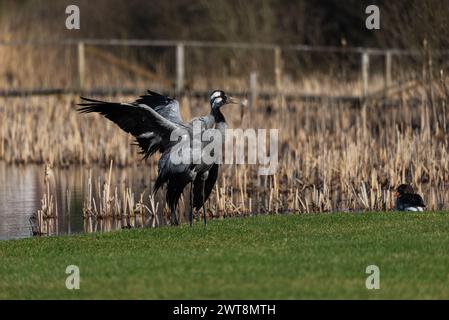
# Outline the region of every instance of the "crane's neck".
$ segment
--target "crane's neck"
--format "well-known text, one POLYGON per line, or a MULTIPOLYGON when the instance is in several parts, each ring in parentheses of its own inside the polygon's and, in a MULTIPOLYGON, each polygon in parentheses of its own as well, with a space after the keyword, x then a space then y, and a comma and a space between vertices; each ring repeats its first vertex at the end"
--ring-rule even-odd
POLYGON ((212 108, 211 111, 211 115, 213 116, 216 123, 225 123, 226 121, 226 120, 223 114, 221 113, 220 108, 212 108))

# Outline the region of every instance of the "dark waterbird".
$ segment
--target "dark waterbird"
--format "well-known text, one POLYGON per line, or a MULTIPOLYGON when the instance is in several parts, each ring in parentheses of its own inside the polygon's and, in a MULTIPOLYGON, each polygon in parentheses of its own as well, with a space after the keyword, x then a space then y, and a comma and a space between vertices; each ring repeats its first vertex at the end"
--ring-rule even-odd
POLYGON ((78 105, 83 106, 78 111, 82 113, 99 113, 115 123, 122 129, 136 138, 136 143, 141 149, 145 159, 158 151, 162 154, 158 164, 158 176, 155 183, 154 192, 166 184, 166 200, 171 212, 171 221, 175 226, 179 224, 176 212, 178 202, 186 186, 190 183, 190 203, 189 222, 193 224, 193 207, 198 211, 203 208, 204 223, 207 224, 207 217, 204 205, 210 195, 219 173, 219 160, 208 163, 201 161, 197 163, 176 163, 170 160, 172 152, 180 146, 180 140, 173 141, 172 134, 180 132, 179 136, 186 136, 191 141, 202 137, 194 137, 193 123, 201 125, 201 133, 208 129, 216 129, 223 136, 227 126, 226 121, 220 109, 223 105, 236 103, 221 90, 214 90, 210 96, 211 111, 208 115, 200 117, 188 122, 182 120, 178 101, 155 92, 149 91, 132 103, 118 103, 95 100, 81 97, 84 102, 78 105))
POLYGON ((412 186, 408 184, 402 184, 397 188, 396 197, 397 195, 396 205, 396 209, 403 211, 422 211, 426 206, 422 197, 414 192, 414 190, 412 186))

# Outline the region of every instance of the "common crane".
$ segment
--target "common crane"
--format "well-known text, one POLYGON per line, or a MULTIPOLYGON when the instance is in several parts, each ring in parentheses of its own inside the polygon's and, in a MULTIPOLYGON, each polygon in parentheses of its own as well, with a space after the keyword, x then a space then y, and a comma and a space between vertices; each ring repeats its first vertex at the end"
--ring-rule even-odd
POLYGON ((108 102, 81 97, 82 102, 78 111, 82 113, 98 113, 117 124, 122 130, 133 135, 145 158, 149 157, 158 151, 162 154, 158 164, 158 175, 154 187, 154 193, 166 184, 166 200, 171 211, 171 223, 178 226, 179 222, 176 213, 178 202, 186 186, 190 183, 190 206, 189 219, 191 226, 193 222, 193 207, 198 211, 203 208, 204 223, 207 224, 207 216, 205 208, 205 202, 209 197, 218 177, 220 163, 218 160, 211 163, 206 163, 202 161, 195 163, 176 163, 172 161, 172 151, 176 152, 180 146, 181 140, 173 141, 173 132, 185 132, 188 140, 200 139, 200 137, 194 137, 194 122, 200 125, 201 133, 208 129, 216 129, 223 138, 227 126, 225 118, 220 109, 224 105, 236 103, 221 90, 214 90, 210 96, 211 111, 208 115, 197 118, 187 123, 182 120, 178 101, 150 90, 132 103, 124 103, 108 102))

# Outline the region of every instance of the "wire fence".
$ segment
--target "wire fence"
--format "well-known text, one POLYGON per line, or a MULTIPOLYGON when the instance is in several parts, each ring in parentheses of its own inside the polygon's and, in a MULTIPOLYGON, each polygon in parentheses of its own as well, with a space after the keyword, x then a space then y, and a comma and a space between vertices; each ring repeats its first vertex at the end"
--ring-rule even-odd
POLYGON ((362 99, 371 96, 388 97, 393 88, 419 76, 421 69, 418 63, 425 54, 418 50, 409 50, 339 47, 328 47, 297 45, 251 44, 247 43, 150 40, 88 39, 77 40, 70 39, 57 41, 40 40, 0 42, 0 96, 35 94, 51 94, 77 92, 90 92, 98 94, 138 93, 148 88, 171 94, 205 94, 218 87, 235 94, 270 95, 291 95, 307 97, 324 97, 362 99))

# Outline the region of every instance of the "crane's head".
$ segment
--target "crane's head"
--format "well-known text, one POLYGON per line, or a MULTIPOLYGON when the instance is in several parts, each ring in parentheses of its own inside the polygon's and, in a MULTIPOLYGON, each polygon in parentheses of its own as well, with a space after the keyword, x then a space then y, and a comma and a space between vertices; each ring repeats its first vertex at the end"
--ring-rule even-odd
POLYGON ((219 108, 227 104, 236 104, 238 103, 233 100, 233 98, 227 96, 224 91, 220 90, 215 90, 211 93, 210 98, 210 102, 212 109, 219 108))

